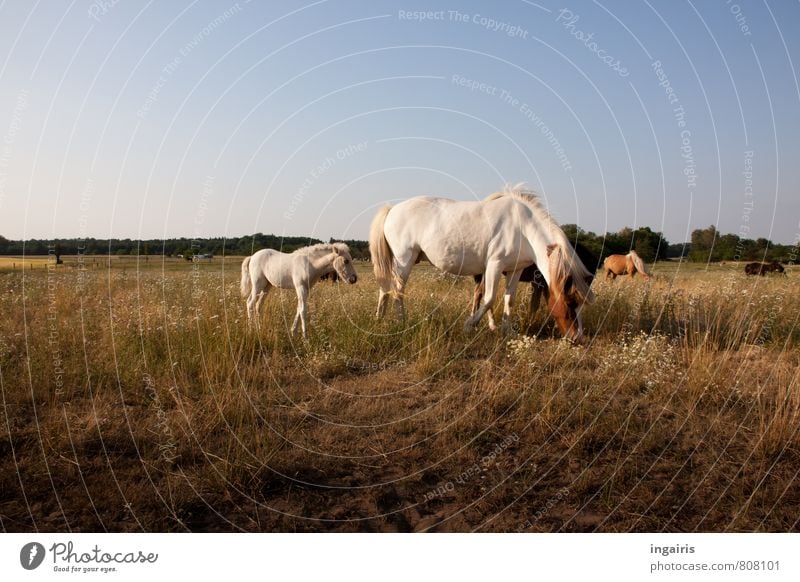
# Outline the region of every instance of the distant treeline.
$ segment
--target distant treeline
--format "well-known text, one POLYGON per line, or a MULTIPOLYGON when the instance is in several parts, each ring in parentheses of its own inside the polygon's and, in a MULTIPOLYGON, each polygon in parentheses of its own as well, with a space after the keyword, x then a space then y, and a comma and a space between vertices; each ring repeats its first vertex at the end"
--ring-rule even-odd
POLYGON ((712 225, 704 229, 699 229, 692 232, 690 250, 688 256, 690 260, 697 262, 742 260, 742 261, 761 260, 798 263, 799 239, 794 245, 784 245, 773 243, 769 240, 764 238, 750 239, 742 238, 733 234, 722 234, 712 225))
POLYGON ((683 245, 674 245, 679 248, 671 248, 668 242, 660 232, 654 232, 648 227, 644 227, 634 230, 627 227, 616 233, 607 233, 603 235, 598 235, 590 231, 585 231, 573 224, 568 224, 561 227, 571 241, 581 243, 597 256, 600 264, 608 256, 614 254, 627 254, 632 248, 647 262, 681 256, 683 245))
POLYGON ((625 254, 633 249, 647 262, 669 259, 683 259, 694 262, 745 261, 773 260, 786 263, 798 261, 798 245, 784 245, 773 243, 765 238, 748 239, 732 234, 721 235, 713 225, 703 229, 694 230, 691 235, 691 242, 671 244, 663 237, 662 233, 652 231, 648 226, 637 229, 625 228, 616 233, 608 233, 601 235, 581 230, 575 225, 563 225, 564 231, 572 241, 577 240, 595 253, 601 261, 610 254, 625 254))
MULTIPOLYGON (((79 254, 92 255, 144 255, 189 256, 201 254, 224 255, 249 255, 258 250, 268 248, 291 252, 301 247, 322 242, 320 239, 304 237, 284 237, 268 234, 258 233, 250 236, 234 237, 219 237, 198 239, 182 238, 161 240, 157 239, 145 240, 121 239, 68 239, 13 241, 0 236, 0 255, 75 255, 79 254)), ((350 247, 354 258, 364 259, 369 257, 367 241, 345 241, 350 247)))
MULTIPOLYGON (((784 262, 798 262, 798 245, 780 245, 763 238, 745 239, 733 234, 720 234, 714 226, 692 231, 691 242, 671 244, 661 234, 646 227, 636 229, 624 228, 618 232, 601 235, 580 229, 573 223, 562 227, 570 240, 582 243, 602 260, 610 254, 624 254, 633 249, 646 261, 682 258, 693 262, 726 261, 774 260, 784 262)), ((300 237, 285 237, 269 234, 257 233, 243 237, 191 239, 187 238, 139 240, 127 239, 69 239, 14 241, 0 236, 0 255, 78 255, 143 255, 190 256, 199 254, 226 255, 249 255, 263 247, 291 252, 303 246, 324 242, 319 239, 300 237)), ((355 259, 369 259, 368 242, 360 240, 346 240, 355 259)))

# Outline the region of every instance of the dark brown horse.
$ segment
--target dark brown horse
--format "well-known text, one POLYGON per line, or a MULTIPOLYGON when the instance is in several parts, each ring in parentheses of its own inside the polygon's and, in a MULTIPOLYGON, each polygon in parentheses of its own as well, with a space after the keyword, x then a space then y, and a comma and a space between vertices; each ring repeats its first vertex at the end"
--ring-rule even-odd
POLYGON ((767 273, 774 272, 785 274, 785 268, 779 263, 774 261, 772 262, 752 262, 745 265, 745 273, 748 275, 756 275, 765 276, 767 273))
POLYGON ((328 280, 334 283, 338 282, 339 278, 338 274, 334 271, 331 271, 333 272, 326 273, 321 276, 319 280, 322 281, 328 280))
MULTIPOLYGON (((519 282, 531 282, 531 298, 529 308, 528 323, 530 324, 542 298, 549 299, 549 291, 548 286, 541 271, 540 271, 535 264, 524 269, 519 282)), ((593 279, 599 264, 599 259, 590 250, 578 242, 574 247, 577 255, 585 267, 591 274, 591 279, 593 279)), ((484 293, 484 287, 482 279, 482 275, 475 275, 474 278, 476 285, 471 306, 471 311, 473 314, 479 305, 484 293)), ((590 280, 589 285, 593 282, 590 280)))

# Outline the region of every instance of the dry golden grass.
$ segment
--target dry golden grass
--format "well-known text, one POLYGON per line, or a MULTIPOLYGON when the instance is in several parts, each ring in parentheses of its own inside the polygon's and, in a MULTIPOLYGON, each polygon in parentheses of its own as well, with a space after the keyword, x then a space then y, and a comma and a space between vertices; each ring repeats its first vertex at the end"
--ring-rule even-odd
POLYGON ((31 268, 41 269, 45 268, 47 264, 54 262, 55 259, 50 257, 32 257, 28 256, 24 257, 18 256, 0 256, 0 270, 12 270, 33 269, 31 268))
MULTIPOLYGON (((377 291, 366 264, 356 287, 320 283, 311 293, 311 332, 308 342, 292 339, 287 332, 296 308, 293 292, 275 292, 266 299, 261 329, 247 329, 238 292, 239 262, 218 260, 200 265, 151 261, 138 267, 0 272, 0 376, 4 414, 0 438, 0 525, 4 531, 199 531, 408 531, 797 531, 800 512, 800 391, 799 270, 784 277, 746 278, 738 266, 660 265, 652 281, 596 281, 597 303, 584 312, 590 346, 576 347, 555 338, 542 310, 532 329, 506 337, 482 329, 470 336, 461 331, 472 289, 469 280, 447 277, 424 265, 414 271, 408 291, 406 325, 373 319, 377 291)), ((523 285, 515 314, 518 331, 527 308, 528 287, 523 285)))

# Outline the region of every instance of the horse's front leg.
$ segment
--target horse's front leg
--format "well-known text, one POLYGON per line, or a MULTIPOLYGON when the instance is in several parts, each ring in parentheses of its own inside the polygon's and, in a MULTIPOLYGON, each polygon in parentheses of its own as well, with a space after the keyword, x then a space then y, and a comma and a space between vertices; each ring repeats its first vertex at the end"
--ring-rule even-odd
MULTIPOLYGON (((470 315, 473 316, 479 308, 481 300, 484 294, 485 287, 482 279, 476 286, 473 296, 471 307, 470 315)), ((489 327, 494 330, 496 327, 492 310, 488 309, 487 315, 489 322, 489 327)))
POLYGON ((291 328, 291 334, 293 337, 296 333, 297 328, 299 324, 300 319, 300 315, 299 310, 298 310, 293 320, 293 322, 291 328))
MULTIPOLYGON (((474 314, 468 318, 465 324, 465 331, 471 331, 487 311, 491 309, 495 300, 497 290, 502 272, 498 263, 489 263, 483 277, 483 282, 485 287, 485 291, 482 304, 474 314)), ((492 331, 497 330, 492 316, 489 321, 489 326, 492 331)))
POLYGON ((503 332, 506 333, 510 330, 510 321, 512 313, 513 302, 515 297, 516 289, 517 285, 522 274, 522 268, 506 275, 506 288, 504 296, 504 308, 501 326, 503 332))

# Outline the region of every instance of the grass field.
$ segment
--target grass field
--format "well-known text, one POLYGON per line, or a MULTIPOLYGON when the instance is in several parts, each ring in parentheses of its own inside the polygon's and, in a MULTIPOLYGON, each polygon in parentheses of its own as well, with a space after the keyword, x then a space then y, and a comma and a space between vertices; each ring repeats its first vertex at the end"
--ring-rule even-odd
POLYGON ((470 280, 444 276, 422 264, 414 271, 408 288, 406 324, 373 320, 377 290, 368 265, 361 265, 358 285, 319 284, 311 292, 311 330, 307 343, 288 335, 295 308, 294 292, 274 292, 267 298, 260 330, 247 329, 238 289, 239 259, 215 259, 207 263, 112 261, 102 257, 82 272, 70 259, 60 268, 0 271, 0 386, 4 411, 0 431, 0 526, 5 531, 796 531, 800 514, 800 327, 800 269, 790 268, 787 277, 745 277, 741 265, 657 265, 653 280, 596 281, 597 302, 583 313, 590 344, 579 348, 556 338, 542 308, 530 330, 523 325, 529 286, 522 285, 515 313, 517 333, 505 336, 488 332, 484 321, 474 335, 461 331, 472 289, 470 280))
POLYGON ((55 260, 48 257, 34 256, 36 257, 6 256, 0 256, 0 271, 11 270, 17 270, 37 268, 46 268, 46 265, 55 260))

